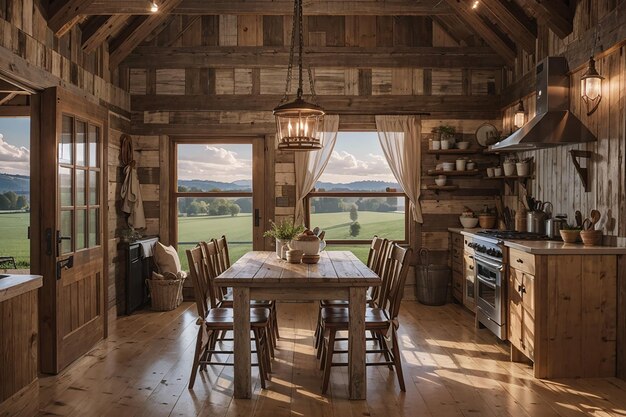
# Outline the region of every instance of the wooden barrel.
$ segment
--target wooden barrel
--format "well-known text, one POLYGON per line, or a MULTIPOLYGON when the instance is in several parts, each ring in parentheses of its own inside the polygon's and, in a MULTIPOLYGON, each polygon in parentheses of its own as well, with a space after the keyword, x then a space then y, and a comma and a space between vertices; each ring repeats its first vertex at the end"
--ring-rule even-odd
POLYGON ((435 306, 446 304, 448 291, 451 284, 451 276, 450 269, 445 265, 426 264, 416 266, 416 297, 420 303, 435 306))

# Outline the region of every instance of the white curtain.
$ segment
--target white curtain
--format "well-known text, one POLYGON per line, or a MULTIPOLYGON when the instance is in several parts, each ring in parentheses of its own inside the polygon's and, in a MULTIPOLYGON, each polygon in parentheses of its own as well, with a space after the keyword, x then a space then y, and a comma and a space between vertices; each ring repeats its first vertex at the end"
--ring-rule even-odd
POLYGON ((375 116, 376 124, 379 140, 387 161, 395 177, 410 201, 410 209, 414 220, 419 223, 423 222, 420 204, 419 202, 421 183, 421 116, 375 116))
POLYGON ((304 224, 304 199, 309 192, 313 189, 317 181, 323 172, 332 154, 336 141, 339 124, 339 116, 335 115, 324 115, 323 126, 318 133, 322 147, 319 151, 295 152, 295 187, 296 191, 295 224, 304 224))

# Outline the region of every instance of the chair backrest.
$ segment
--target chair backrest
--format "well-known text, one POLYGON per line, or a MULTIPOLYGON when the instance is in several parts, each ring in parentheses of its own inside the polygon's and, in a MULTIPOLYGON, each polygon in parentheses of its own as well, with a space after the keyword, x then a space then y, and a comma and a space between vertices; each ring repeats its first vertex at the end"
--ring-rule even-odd
POLYGON ((399 313, 401 303, 405 284, 409 269, 412 252, 412 248, 403 248, 394 243, 390 249, 386 263, 386 271, 388 283, 388 290, 385 295, 383 303, 378 306, 386 310, 389 319, 396 319, 399 313))
POLYGON ((380 274, 382 265, 383 258, 383 254, 384 246, 386 245, 387 239, 381 238, 375 235, 372 239, 368 255, 367 264, 368 267, 378 274, 380 274))
POLYGON ((215 241, 207 242, 203 241, 198 244, 202 249, 203 265, 207 278, 209 289, 210 304, 212 308, 218 307, 223 298, 222 292, 215 286, 214 279, 220 274, 219 269, 219 255, 215 241))
POLYGON ((212 298, 210 285, 204 264, 202 248, 200 246, 186 250, 187 257, 191 276, 194 288, 195 301, 196 301, 198 313, 200 317, 206 317, 210 308, 210 299, 212 298))
POLYGON ((218 262, 217 269, 218 275, 222 273, 226 270, 231 266, 229 255, 228 246, 226 236, 222 235, 222 237, 218 239, 211 239, 215 243, 218 254, 218 262))

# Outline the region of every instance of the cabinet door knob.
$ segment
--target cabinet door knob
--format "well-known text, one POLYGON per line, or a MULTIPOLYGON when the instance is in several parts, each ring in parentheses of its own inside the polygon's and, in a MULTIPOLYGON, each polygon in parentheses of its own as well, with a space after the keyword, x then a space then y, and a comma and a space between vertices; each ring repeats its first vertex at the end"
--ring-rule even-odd
POLYGON ((524 263, 522 259, 519 258, 515 261, 518 263, 523 264, 524 263))

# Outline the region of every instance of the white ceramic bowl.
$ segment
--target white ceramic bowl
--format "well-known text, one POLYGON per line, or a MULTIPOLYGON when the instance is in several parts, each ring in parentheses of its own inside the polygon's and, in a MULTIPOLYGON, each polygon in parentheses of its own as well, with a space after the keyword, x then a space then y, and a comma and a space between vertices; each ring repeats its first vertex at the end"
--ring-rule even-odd
POLYGON ((446 178, 436 178, 435 181, 436 185, 439 186, 444 186, 446 183, 446 178))
POLYGON ((463 142, 459 142, 455 145, 457 145, 458 149, 465 150, 469 148, 470 144, 470 142, 466 141, 461 141, 463 142))
POLYGON ((456 163, 454 162, 444 162, 443 165, 443 171, 452 171, 455 169, 456 165, 456 163))
POLYGON ((464 228, 474 228, 478 225, 479 219, 475 217, 464 217, 460 216, 459 219, 464 228))

